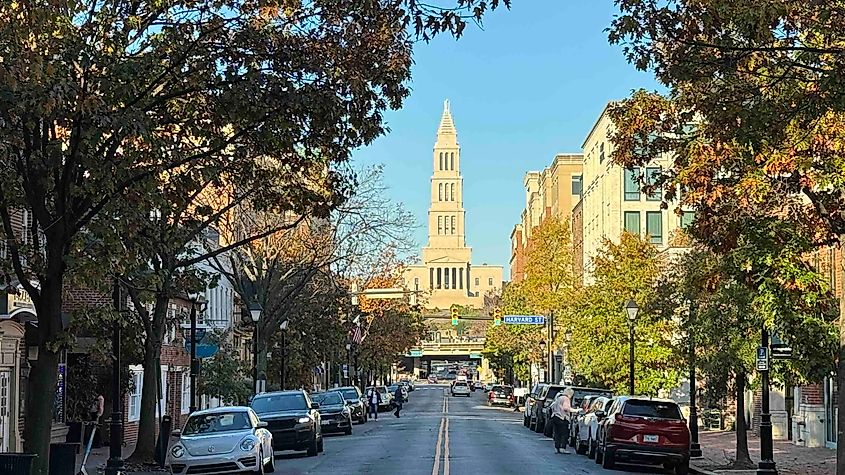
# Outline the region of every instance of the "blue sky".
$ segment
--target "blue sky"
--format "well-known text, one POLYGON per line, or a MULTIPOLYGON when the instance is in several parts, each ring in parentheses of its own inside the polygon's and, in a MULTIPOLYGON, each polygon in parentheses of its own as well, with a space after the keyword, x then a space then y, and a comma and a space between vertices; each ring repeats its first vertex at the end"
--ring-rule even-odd
POLYGON ((464 206, 467 212, 467 244, 473 248, 473 264, 503 264, 507 278, 510 253, 510 233, 526 203, 522 180, 526 171, 545 168, 557 152, 580 152, 582 142, 604 105, 610 100, 626 97, 633 88, 657 88, 650 74, 638 72, 624 60, 620 47, 608 45, 605 29, 617 12, 612 0, 573 2, 558 0, 513 0, 513 9, 497 11, 485 20, 483 31, 469 25, 459 41, 443 36, 427 44, 420 42, 415 50, 411 95, 400 110, 385 114, 391 131, 370 146, 356 151, 353 156, 357 164, 385 164, 385 179, 392 199, 403 204, 416 215, 419 225, 414 234, 421 247, 427 240, 426 218, 429 202, 429 182, 432 172, 432 149, 444 99, 449 98, 461 148, 461 166, 464 183, 464 206))

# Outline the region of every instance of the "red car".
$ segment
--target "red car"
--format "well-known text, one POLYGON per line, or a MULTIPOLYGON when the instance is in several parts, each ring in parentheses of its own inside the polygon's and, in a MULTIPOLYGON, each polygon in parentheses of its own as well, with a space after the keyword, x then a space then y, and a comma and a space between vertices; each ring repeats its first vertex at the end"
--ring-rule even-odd
POLYGON ((596 463, 601 463, 604 468, 613 468, 616 462, 640 464, 661 464, 666 468, 674 469, 676 475, 687 475, 689 471, 689 459, 690 433, 679 407, 674 401, 663 399, 653 399, 641 397, 624 396, 616 399, 599 426, 597 437, 598 441, 596 463))

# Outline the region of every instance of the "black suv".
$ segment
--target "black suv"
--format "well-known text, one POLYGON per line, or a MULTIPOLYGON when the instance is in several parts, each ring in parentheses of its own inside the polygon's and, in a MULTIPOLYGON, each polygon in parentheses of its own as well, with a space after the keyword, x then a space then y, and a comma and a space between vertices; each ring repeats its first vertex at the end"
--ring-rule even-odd
POLYGON ((360 424, 366 423, 368 419, 368 413, 366 405, 359 388, 354 386, 333 388, 328 391, 333 392, 340 392, 349 406, 353 420, 360 424))
POLYGON ((299 451, 307 451, 308 456, 314 456, 323 451, 323 435, 321 429, 321 417, 319 411, 319 404, 312 401, 307 393, 301 390, 290 390, 261 394, 254 397, 250 405, 253 410, 257 413, 261 421, 267 422, 267 429, 272 433, 274 451, 290 450, 299 451))
POLYGON ((546 425, 550 420, 550 407, 554 400, 557 394, 566 387, 562 385, 550 384, 544 386, 534 400, 532 407, 531 428, 536 432, 541 433, 545 433, 546 425))
POLYGON ((523 423, 525 427, 529 427, 534 431, 535 415, 533 408, 539 395, 547 384, 545 383, 538 383, 533 388, 529 394, 525 397, 525 404, 524 421, 523 423))

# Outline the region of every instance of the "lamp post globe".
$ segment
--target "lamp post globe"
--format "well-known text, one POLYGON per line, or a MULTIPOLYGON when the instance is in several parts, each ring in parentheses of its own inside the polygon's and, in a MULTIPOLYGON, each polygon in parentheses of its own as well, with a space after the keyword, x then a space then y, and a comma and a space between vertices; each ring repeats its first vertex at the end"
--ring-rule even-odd
POLYGON ((627 315, 628 319, 632 322, 636 320, 639 308, 635 300, 630 299, 625 303, 625 308, 627 315))
POLYGON ((262 306, 257 302, 253 302, 249 307, 250 318, 253 323, 257 323, 260 319, 261 314, 263 310, 262 306))
POLYGON ((629 299, 624 306, 629 322, 629 395, 634 395, 635 391, 634 376, 635 371, 634 366, 635 351, 634 350, 634 326, 637 316, 639 308, 635 300, 629 299))

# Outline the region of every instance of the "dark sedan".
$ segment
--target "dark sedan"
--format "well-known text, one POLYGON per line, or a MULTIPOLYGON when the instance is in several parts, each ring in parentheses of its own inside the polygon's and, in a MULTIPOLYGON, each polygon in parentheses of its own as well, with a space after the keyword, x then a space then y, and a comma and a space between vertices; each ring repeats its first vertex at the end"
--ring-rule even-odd
POLYGON ((321 392, 311 394, 312 400, 319 404, 319 411, 321 415, 321 429, 323 433, 336 432, 342 432, 347 435, 352 435, 352 418, 350 408, 340 392, 321 392))
POLYGON ((274 451, 290 450, 299 451, 307 451, 308 456, 314 456, 323 451, 323 437, 321 427, 321 416, 318 410, 319 404, 312 401, 308 394, 301 390, 266 393, 256 396, 251 403, 251 407, 258 415, 260 419, 268 424, 267 429, 272 433, 274 451))
POLYGON ((361 424, 366 423, 368 419, 367 408, 366 403, 363 398, 359 389, 354 386, 347 386, 345 387, 333 388, 328 391, 331 392, 339 392, 348 403, 351 413, 352 419, 361 424))

